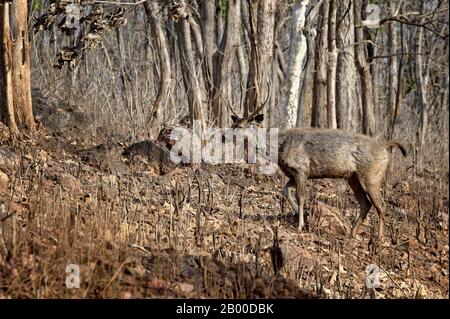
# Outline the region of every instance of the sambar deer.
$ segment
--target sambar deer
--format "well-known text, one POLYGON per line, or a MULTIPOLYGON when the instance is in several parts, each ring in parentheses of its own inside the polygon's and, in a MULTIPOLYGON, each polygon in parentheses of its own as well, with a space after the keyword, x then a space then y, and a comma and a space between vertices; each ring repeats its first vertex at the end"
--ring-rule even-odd
POLYGON ((384 227, 386 208, 380 192, 380 188, 388 167, 389 154, 387 148, 391 146, 397 146, 406 157, 405 148, 399 143, 395 141, 380 142, 374 138, 364 135, 337 129, 305 128, 295 128, 283 131, 279 135, 279 150, 278 165, 287 176, 289 180, 284 189, 284 193, 293 208, 299 215, 299 223, 298 230, 301 231, 305 223, 303 213, 306 183, 307 179, 332 178, 345 178, 351 187, 360 206, 360 212, 352 231, 353 238, 358 231, 372 205, 376 207, 379 217, 379 239, 383 240, 384 227), (298 205, 294 202, 288 187, 295 187, 298 205))

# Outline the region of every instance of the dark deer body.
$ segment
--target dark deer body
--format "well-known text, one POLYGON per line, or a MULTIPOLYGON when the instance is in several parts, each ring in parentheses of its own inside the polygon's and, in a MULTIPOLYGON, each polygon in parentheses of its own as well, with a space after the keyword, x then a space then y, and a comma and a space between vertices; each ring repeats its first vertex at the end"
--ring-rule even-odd
POLYGON ((300 129, 291 129, 280 133, 279 165, 281 169, 290 179, 285 188, 285 192, 290 203, 299 214, 299 232, 304 225, 303 209, 306 183, 307 179, 326 178, 345 178, 351 187, 360 206, 360 213, 352 232, 354 237, 372 205, 376 208, 380 218, 379 231, 379 237, 382 239, 385 216, 385 206, 380 192, 380 188, 388 166, 389 154, 386 147, 393 146, 399 147, 405 157, 406 152, 402 145, 394 141, 381 142, 371 137, 341 130, 326 129, 302 128, 300 129), (289 187, 296 187, 298 206, 293 201, 289 191, 289 187))

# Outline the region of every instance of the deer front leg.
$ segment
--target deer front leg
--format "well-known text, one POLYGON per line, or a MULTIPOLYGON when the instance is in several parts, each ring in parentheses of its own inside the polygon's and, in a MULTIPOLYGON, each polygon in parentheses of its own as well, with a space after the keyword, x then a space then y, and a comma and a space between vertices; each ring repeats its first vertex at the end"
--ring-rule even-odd
POLYGON ((304 202, 305 198, 306 182, 306 177, 300 174, 296 176, 295 180, 297 193, 298 211, 299 215, 299 219, 298 232, 300 233, 302 230, 303 226, 305 226, 304 213, 304 202))
POLYGON ((295 213, 299 214, 298 213, 298 206, 294 199, 293 198, 291 193, 290 188, 295 186, 295 182, 291 179, 290 179, 283 189, 283 194, 288 200, 295 213))

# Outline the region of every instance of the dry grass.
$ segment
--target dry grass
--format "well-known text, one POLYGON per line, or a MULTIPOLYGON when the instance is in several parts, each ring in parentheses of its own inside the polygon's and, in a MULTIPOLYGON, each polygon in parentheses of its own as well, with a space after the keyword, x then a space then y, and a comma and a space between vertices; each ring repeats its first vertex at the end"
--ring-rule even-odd
POLYGON ((394 163, 400 163, 391 170, 385 194, 388 211, 387 237, 392 241, 385 247, 375 247, 371 245, 377 220, 376 214, 371 211, 359 238, 352 239, 342 231, 356 219, 357 205, 348 187, 338 181, 327 180, 309 183, 306 209, 310 212, 311 229, 299 236, 296 232, 296 219, 281 202, 281 188, 286 179, 280 175, 270 176, 258 175, 251 166, 224 165, 196 170, 190 167, 179 168, 167 177, 154 176, 143 168, 129 167, 120 172, 108 173, 83 164, 76 156, 69 153, 61 156, 61 149, 55 148, 43 129, 29 140, 23 140, 10 149, 4 143, 1 149, 10 151, 19 161, 8 172, 11 179, 8 192, 0 196, 5 216, 13 214, 2 222, 3 238, 8 255, 0 254, 0 298, 81 298, 180 297, 247 298, 253 297, 290 298, 320 297, 325 298, 361 298, 370 296, 365 289, 365 267, 373 262, 381 268, 381 289, 375 293, 377 298, 446 298, 448 294, 448 181, 446 175, 413 176, 394 154, 394 163), (278 225, 278 231, 285 263, 280 275, 274 275, 270 258, 274 225, 278 225), (79 264, 81 277, 80 289, 66 289, 66 267, 70 264, 79 264))

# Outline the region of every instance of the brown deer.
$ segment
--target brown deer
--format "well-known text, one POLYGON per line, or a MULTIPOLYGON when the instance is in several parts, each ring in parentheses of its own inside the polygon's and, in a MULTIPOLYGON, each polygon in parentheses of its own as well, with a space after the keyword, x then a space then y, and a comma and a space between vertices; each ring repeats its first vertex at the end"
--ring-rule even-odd
MULTIPOLYGON (((397 146, 405 157, 407 152, 401 144, 395 141, 387 141, 381 142, 374 138, 364 135, 337 129, 303 128, 295 128, 280 132, 278 136, 279 151, 278 156, 278 166, 289 179, 283 191, 294 210, 299 216, 298 229, 300 233, 305 223, 303 210, 304 206, 304 199, 307 179, 334 178, 345 178, 351 187, 360 206, 360 212, 352 231, 351 237, 355 236, 373 204, 379 215, 379 240, 383 239, 386 208, 380 192, 380 188, 387 171, 389 155, 387 148, 391 146, 397 146), (297 205, 288 189, 296 187, 297 205)), ((236 116, 232 118, 234 123, 233 127, 244 127, 254 122, 259 123, 264 119, 263 114, 258 114, 262 109, 265 103, 247 117, 241 118, 236 116)))
POLYGON ((406 153, 404 146, 395 141, 380 142, 372 137, 337 129, 301 128, 296 128, 283 131, 279 135, 279 166, 289 179, 283 191, 293 208, 299 215, 299 222, 298 229, 300 233, 305 223, 303 213, 306 183, 307 179, 332 178, 345 178, 351 187, 360 206, 360 212, 352 231, 353 238, 358 231, 372 205, 376 207, 379 217, 379 239, 383 241, 383 233, 386 209, 380 192, 380 188, 388 166, 388 153, 387 148, 391 146, 397 146, 405 157, 406 153), (289 191, 289 187, 295 187, 298 206, 294 201, 289 191))

